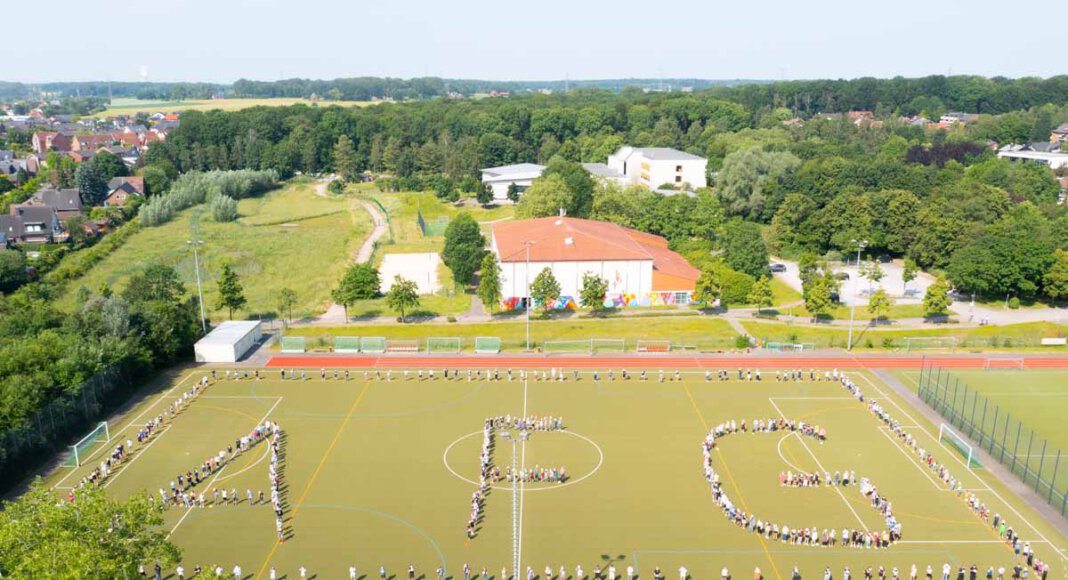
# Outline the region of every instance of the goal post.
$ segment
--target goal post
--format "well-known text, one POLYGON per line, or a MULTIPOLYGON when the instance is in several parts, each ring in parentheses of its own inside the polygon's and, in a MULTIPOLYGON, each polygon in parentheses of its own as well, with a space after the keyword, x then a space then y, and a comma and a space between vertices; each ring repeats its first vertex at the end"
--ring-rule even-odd
POLYGON ((498 337, 476 337, 474 343, 475 354, 499 354, 501 350, 501 339, 498 337))
POLYGON ((304 353, 306 350, 306 337, 300 336, 285 336, 280 338, 280 348, 282 353, 304 353))
POLYGON ((462 347, 462 340, 458 337, 428 337, 426 344, 426 352, 429 354, 460 354, 462 347))
POLYGON ((624 354, 625 350, 625 339, 619 339, 597 338, 590 340, 590 352, 595 354, 600 353, 624 354))
POLYGON ((667 353, 671 351, 671 340, 649 340, 638 340, 636 343, 636 352, 641 353, 667 353))
POLYGON ((951 426, 945 423, 941 423, 939 427, 939 434, 938 439, 939 443, 946 442, 966 459, 966 464, 969 469, 978 468, 983 467, 975 454, 975 448, 969 441, 959 434, 954 431, 951 426))
POLYGON ((107 422, 101 422, 87 435, 75 444, 70 446, 70 453, 66 462, 66 466, 75 467, 81 466, 92 447, 101 441, 105 443, 110 442, 110 432, 107 422))
POLYGON ((367 353, 381 354, 386 352, 386 339, 383 337, 360 337, 360 352, 367 353))
POLYGON ((591 348, 592 342, 588 339, 582 340, 568 340, 546 341, 542 343, 542 349, 545 354, 587 354, 591 352, 591 348))
POLYGON ((1021 358, 986 358, 984 364, 984 370, 1025 370, 1025 359, 1021 358))
POLYGON ((929 337, 904 337, 904 352, 910 352, 916 350, 945 350, 954 351, 957 347, 959 341, 957 337, 950 336, 938 337, 929 337))

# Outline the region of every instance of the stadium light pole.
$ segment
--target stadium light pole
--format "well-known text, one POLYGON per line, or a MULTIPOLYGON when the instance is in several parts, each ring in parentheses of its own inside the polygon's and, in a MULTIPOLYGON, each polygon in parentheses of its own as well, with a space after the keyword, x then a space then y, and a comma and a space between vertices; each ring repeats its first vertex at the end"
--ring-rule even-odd
POLYGON ((530 247, 537 243, 532 240, 528 240, 524 242, 526 253, 525 280, 526 290, 527 295, 526 300, 526 351, 530 353, 530 314, 532 299, 532 295, 530 287, 530 278, 529 274, 530 266, 530 247))
POLYGON ((517 448, 518 444, 527 440, 529 436, 529 432, 520 430, 516 432, 515 438, 508 430, 501 433, 502 438, 511 442, 513 447, 512 466, 513 522, 513 580, 519 580, 520 563, 519 528, 519 493, 518 484, 519 480, 518 467, 518 455, 517 448))
MULTIPOLYGON (((855 314, 855 310, 857 299, 857 282, 860 280, 854 280, 854 293, 850 311, 850 320, 847 345, 847 350, 851 352, 853 345, 853 334, 855 314)), ((861 252, 868 245, 868 240, 858 240, 854 239, 850 241, 857 245, 857 263, 858 269, 857 276, 860 277, 860 266, 861 252)))
POLYGON ((205 243, 203 240, 195 239, 193 240, 188 240, 187 244, 193 248, 194 254, 195 267, 199 301, 201 322, 202 326, 202 331, 207 335, 206 324, 206 320, 203 295, 201 278, 199 264, 198 247, 205 243))

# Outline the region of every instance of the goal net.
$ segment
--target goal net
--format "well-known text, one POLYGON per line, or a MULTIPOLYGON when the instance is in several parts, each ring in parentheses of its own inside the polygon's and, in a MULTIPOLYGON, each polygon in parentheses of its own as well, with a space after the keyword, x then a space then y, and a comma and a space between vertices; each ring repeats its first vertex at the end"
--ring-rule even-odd
POLYGON ((916 350, 956 350, 958 343, 958 337, 904 337, 904 352, 910 352, 916 350))
POLYGON ((625 350, 625 343, 624 339, 590 339, 590 353, 609 353, 622 354, 625 350))
POLYGON ((86 436, 75 444, 70 446, 70 453, 64 465, 72 467, 81 466, 87 457, 90 451, 96 444, 101 442, 106 443, 110 441, 110 434, 108 426, 106 422, 101 422, 86 436))
POLYGON ((981 467, 981 464, 975 454, 975 448, 963 437, 957 433, 946 423, 941 423, 939 429, 939 435, 938 439, 939 443, 946 443, 965 458, 969 469, 981 467))
POLYGON ((288 337, 281 337, 280 342, 281 352, 286 353, 302 353, 306 351, 306 337, 298 336, 290 336, 288 337))
POLYGON ((334 351, 340 353, 358 353, 360 349, 360 337, 355 337, 339 336, 334 338, 334 351))
POLYGON ((498 337, 476 337, 474 344, 475 352, 478 354, 498 354, 501 349, 501 339, 498 337))
POLYGON ((986 358, 984 364, 984 370, 1024 370, 1025 366, 1025 359, 1021 358, 986 358))
POLYGON ((459 354, 462 347, 462 342, 460 337, 427 337, 426 351, 430 354, 459 354))
POLYGON ((383 337, 360 337, 360 351, 363 353, 382 353, 386 352, 386 339, 383 337))
POLYGON ((638 340, 636 344, 636 352, 643 353, 666 353, 671 351, 671 342, 668 340, 638 340))
POLYGON ((547 341, 542 343, 542 349, 544 353, 551 354, 585 354, 591 351, 591 340, 562 340, 560 341, 547 341))

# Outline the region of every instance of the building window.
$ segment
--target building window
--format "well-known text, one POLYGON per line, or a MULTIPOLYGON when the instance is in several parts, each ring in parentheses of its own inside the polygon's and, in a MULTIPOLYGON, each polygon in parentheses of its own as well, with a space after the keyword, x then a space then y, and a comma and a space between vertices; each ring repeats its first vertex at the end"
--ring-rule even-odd
POLYGON ((675 169, 675 170, 677 173, 681 173, 683 169, 683 166, 679 165, 677 165, 675 169))
POLYGON ((680 176, 675 176, 675 183, 681 183, 682 181, 682 177, 680 176))
POLYGON ((680 305, 686 305, 690 304, 690 293, 686 292, 675 292, 675 304, 680 305))

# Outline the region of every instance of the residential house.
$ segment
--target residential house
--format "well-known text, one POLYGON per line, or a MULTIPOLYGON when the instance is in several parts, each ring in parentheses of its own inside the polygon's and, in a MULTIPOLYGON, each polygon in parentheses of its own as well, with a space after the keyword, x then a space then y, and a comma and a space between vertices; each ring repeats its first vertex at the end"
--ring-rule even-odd
POLYGON ((70 218, 83 213, 83 206, 78 189, 48 189, 39 189, 25 202, 15 207, 34 206, 42 206, 54 208, 60 220, 64 222, 70 218))
POLYGON ((507 193, 509 188, 514 185, 520 194, 530 187, 534 179, 540 177, 545 169, 544 166, 531 163, 522 163, 510 165, 487 168, 481 170, 483 184, 489 184, 493 192, 494 201, 500 202, 508 200, 507 193))
POLYGON ((952 124, 958 123, 963 124, 975 122, 979 120, 979 115, 960 112, 949 112, 941 116, 940 121, 941 123, 952 124))
POLYGON ((67 235, 63 230, 56 209, 47 206, 21 205, 12 207, 10 215, 0 215, 0 237, 5 245, 9 246, 27 243, 53 243, 65 240, 67 235))
POLYGON ((33 155, 26 158, 15 158, 12 151, 0 151, 0 176, 6 176, 10 181, 16 185, 20 185, 20 172, 30 177, 36 176, 39 167, 37 158, 33 155))
POLYGON ((72 139, 72 143, 71 152, 95 152, 102 148, 110 146, 114 140, 111 134, 105 133, 95 133, 84 135, 75 135, 72 139))
POLYGON ((1068 153, 1061 153, 1058 144, 1041 142, 1022 145, 1011 144, 1003 147, 998 151, 997 156, 1016 162, 1027 162, 1043 164, 1054 170, 1068 167, 1068 153))
POLYGON ((666 184, 675 189, 699 188, 707 186, 707 159, 671 148, 637 148, 625 146, 609 156, 607 164, 586 163, 582 166, 595 177, 615 181, 624 187, 630 185, 640 185, 648 189, 659 189, 666 184))
POLYGON ((144 197, 145 194, 143 177, 114 177, 108 184, 109 192, 104 204, 105 207, 123 207, 130 197, 144 197))
POLYGON ((1051 134, 1050 141, 1057 143, 1068 143, 1068 123, 1063 123, 1053 130, 1051 134))
POLYGON ((36 131, 31 138, 31 145, 35 153, 39 156, 44 157, 49 151, 66 152, 70 151, 72 147, 72 142, 70 136, 66 134, 54 131, 36 131))

